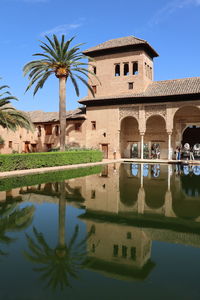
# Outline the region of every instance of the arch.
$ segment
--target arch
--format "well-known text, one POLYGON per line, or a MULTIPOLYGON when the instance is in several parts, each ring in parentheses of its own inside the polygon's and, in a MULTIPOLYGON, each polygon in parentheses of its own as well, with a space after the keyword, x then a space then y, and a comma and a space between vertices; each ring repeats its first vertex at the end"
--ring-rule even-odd
POLYGON ((139 143, 140 139, 139 132, 139 125, 137 120, 135 117, 127 116, 121 120, 120 127, 120 139, 121 157, 131 158, 129 157, 137 157, 139 150, 139 143), (134 149, 135 146, 138 149, 134 149))
POLYGON ((124 76, 128 76, 129 74, 129 65, 130 64, 126 63, 124 65, 124 76))
POLYGON ((149 156, 151 157, 158 154, 157 158, 167 158, 168 156, 168 135, 166 129, 166 122, 164 116, 159 114, 155 114, 148 116, 148 117, 146 121, 146 130, 144 138, 144 143, 148 145, 149 149, 149 156), (155 154, 155 147, 157 150, 157 154, 155 154))
POLYGON ((120 64, 116 64, 115 67, 115 76, 120 76, 120 64))
MULTIPOLYGON (((195 105, 185 105, 176 109, 173 116, 173 129, 174 127, 172 138, 172 144, 174 148, 184 143, 185 143, 185 138, 184 140, 183 135, 185 131, 188 127, 197 125, 200 126, 200 109, 195 105)), ((195 143, 196 139, 191 137, 190 139, 189 137, 190 143, 193 145, 195 143)))

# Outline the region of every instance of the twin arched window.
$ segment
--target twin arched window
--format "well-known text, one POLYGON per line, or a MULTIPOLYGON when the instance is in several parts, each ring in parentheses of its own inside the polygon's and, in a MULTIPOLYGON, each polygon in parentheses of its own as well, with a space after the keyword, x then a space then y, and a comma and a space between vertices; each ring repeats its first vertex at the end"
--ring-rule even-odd
MULTIPOLYGON (((130 75, 129 64, 130 63, 124 63, 123 66, 123 75, 126 76, 130 75)), ((132 65, 132 75, 137 75, 138 73, 138 62, 133 62, 132 65)), ((118 76, 120 76, 120 64, 115 64, 115 74, 116 78, 118 76)))

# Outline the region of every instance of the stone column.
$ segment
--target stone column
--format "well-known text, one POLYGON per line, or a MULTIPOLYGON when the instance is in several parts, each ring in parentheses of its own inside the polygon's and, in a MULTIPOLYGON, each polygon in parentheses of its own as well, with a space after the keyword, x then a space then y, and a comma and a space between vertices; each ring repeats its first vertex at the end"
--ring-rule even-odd
POLYGON ((172 132, 168 132, 168 160, 171 160, 172 158, 171 143, 171 138, 172 132))
POLYGON ((140 147, 141 153, 140 158, 143 159, 144 153, 143 154, 144 150, 144 132, 140 133, 141 140, 141 144, 140 147))

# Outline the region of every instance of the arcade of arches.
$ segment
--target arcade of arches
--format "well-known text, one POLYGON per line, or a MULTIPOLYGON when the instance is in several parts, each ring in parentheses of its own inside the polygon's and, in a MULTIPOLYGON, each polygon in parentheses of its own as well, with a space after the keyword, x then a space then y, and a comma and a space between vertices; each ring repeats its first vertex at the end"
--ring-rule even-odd
POLYGON ((137 111, 131 107, 127 108, 128 114, 124 114, 121 119, 120 128, 120 152, 122 158, 151 158, 172 159, 175 150, 177 146, 184 146, 187 142, 192 147, 197 144, 200 144, 200 105, 185 105, 174 106, 158 105, 142 107, 138 107, 138 114, 134 113, 137 111), (133 110, 133 114, 131 114, 132 108, 133 110))

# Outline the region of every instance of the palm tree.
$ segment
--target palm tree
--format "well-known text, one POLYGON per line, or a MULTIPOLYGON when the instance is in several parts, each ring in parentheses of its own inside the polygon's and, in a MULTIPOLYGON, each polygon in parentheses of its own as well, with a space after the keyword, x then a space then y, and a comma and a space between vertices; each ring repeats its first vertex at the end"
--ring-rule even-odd
POLYGON ((32 122, 26 114, 18 110, 11 106, 11 100, 18 100, 17 98, 12 95, 9 91, 9 86, 5 85, 1 86, 0 87, 0 126, 11 130, 14 131, 18 128, 16 127, 21 127, 32 130, 33 128, 32 122))
MULTIPOLYGON (((31 224, 33 216, 35 210, 34 206, 28 206, 21 209, 17 208, 18 205, 17 201, 13 201, 13 199, 10 201, 6 201, 1 203, 0 206, 0 242, 1 244, 5 244, 7 245, 16 240, 16 239, 11 237, 7 235, 7 232, 19 231, 24 229, 28 227, 31 224)), ((0 255, 7 255, 8 253, 0 249, 0 255)))
POLYGON ((25 257, 29 260, 34 263, 40 264, 42 266, 34 268, 34 270, 41 273, 40 279, 46 281, 46 285, 54 290, 57 288, 63 289, 66 286, 70 286, 70 277, 78 279, 77 273, 78 269, 85 265, 87 261, 87 253, 85 248, 85 244, 89 237, 91 236, 92 232, 88 233, 84 239, 79 242, 77 242, 78 235, 80 226, 76 225, 73 233, 68 244, 66 244, 65 239, 65 207, 66 203, 65 194, 65 182, 61 182, 60 185, 59 213, 58 243, 56 247, 50 247, 46 241, 44 235, 40 232, 33 226, 33 230, 34 238, 27 234, 26 235, 27 240, 30 253, 26 251, 24 253, 25 257))
POLYGON ((40 56, 42 59, 32 61, 26 64, 23 69, 25 77, 29 73, 28 79, 29 77, 30 82, 26 90, 27 91, 36 83, 33 94, 34 95, 37 93, 38 89, 41 89, 50 75, 54 74, 59 80, 59 108, 60 130, 60 150, 65 151, 66 118, 66 83, 69 76, 75 89, 77 96, 79 96, 79 88, 77 82, 77 78, 86 85, 94 96, 93 90, 86 80, 82 75, 86 76, 88 79, 88 73, 89 73, 95 76, 96 75, 85 67, 89 64, 82 62, 82 59, 86 58, 80 50, 80 46, 84 44, 77 44, 70 49, 71 43, 74 39, 74 37, 66 41, 63 34, 60 42, 56 35, 53 35, 52 39, 45 35, 47 42, 41 42, 40 46, 44 53, 37 53, 32 56, 40 56))

